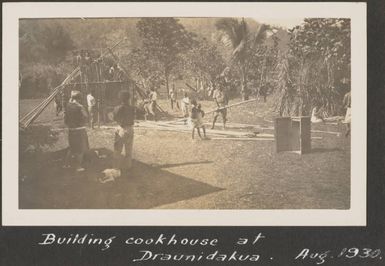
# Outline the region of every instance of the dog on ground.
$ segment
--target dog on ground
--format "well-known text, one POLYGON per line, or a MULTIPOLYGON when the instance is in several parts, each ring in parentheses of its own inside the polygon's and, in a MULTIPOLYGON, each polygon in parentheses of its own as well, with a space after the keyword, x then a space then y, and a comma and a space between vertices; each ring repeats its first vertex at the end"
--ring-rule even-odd
POLYGON ((99 178, 99 180, 101 183, 105 183, 113 181, 115 181, 115 179, 120 177, 121 175, 121 170, 119 169, 106 169, 103 171, 101 172, 105 175, 103 177, 99 178))

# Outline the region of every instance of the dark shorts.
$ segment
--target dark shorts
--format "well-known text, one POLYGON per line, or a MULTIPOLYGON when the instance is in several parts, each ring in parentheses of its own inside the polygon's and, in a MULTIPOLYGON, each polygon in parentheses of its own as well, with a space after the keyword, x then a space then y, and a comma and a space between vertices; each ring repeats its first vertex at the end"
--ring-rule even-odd
POLYGON ((75 154, 79 154, 87 152, 89 149, 89 144, 86 129, 80 129, 78 130, 69 130, 68 135, 68 139, 70 151, 75 154))
POLYGON ((216 110, 215 115, 222 115, 223 118, 224 116, 224 119, 227 115, 227 109, 222 109, 217 111, 216 110))

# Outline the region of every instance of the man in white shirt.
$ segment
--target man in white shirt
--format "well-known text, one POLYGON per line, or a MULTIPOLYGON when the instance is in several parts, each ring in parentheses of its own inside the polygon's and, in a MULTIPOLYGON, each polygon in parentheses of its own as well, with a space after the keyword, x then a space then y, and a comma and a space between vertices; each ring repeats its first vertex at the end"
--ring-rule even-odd
POLYGON ((88 92, 87 97, 87 103, 89 116, 90 126, 93 130, 94 128, 94 117, 95 113, 96 101, 91 92, 88 92))
POLYGON ((226 94, 221 87, 219 87, 214 91, 213 96, 213 97, 218 109, 217 110, 214 114, 214 118, 211 129, 214 129, 216 121, 219 115, 223 116, 222 117, 223 125, 223 129, 227 128, 226 127, 227 115, 227 109, 225 108, 228 103, 228 99, 226 94))
POLYGON ((144 105, 145 113, 145 120, 147 120, 148 115, 151 114, 154 119, 155 123, 157 121, 156 114, 156 110, 155 112, 156 106, 157 103, 156 103, 158 95, 157 94, 156 90, 153 88, 151 88, 151 90, 148 95, 144 105))

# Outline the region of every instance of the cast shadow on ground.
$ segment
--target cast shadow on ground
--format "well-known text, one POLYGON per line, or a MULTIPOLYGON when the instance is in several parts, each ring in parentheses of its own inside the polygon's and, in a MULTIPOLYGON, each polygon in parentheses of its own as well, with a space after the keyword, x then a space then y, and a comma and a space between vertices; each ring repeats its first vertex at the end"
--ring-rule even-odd
POLYGON ((204 160, 206 161, 201 161, 187 162, 171 164, 161 164, 153 165, 154 168, 158 168, 160 169, 176 167, 181 166, 192 165, 209 164, 214 162, 212 161, 204 160))
MULTIPOLYGON (((111 151, 104 148, 98 149, 99 159, 93 151, 85 163, 86 172, 78 173, 71 169, 62 169, 61 165, 65 150, 45 154, 42 166, 34 169, 33 175, 19 182, 19 207, 23 209, 146 209, 198 197, 223 190, 214 186, 162 170, 159 166, 153 167, 147 164, 134 160, 131 176, 127 178, 119 178, 114 181, 103 184, 98 181, 102 171, 107 168, 111 168, 111 151)), ((179 165, 196 164, 200 162, 187 162, 179 165)))

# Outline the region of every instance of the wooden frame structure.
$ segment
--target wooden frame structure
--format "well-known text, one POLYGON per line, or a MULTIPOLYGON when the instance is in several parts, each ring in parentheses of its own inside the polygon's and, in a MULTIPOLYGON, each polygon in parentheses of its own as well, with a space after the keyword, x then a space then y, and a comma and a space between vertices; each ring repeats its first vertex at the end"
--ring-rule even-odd
MULTIPOLYGON (((74 89, 81 91, 85 99, 86 92, 93 90, 96 97, 98 114, 97 118, 99 127, 101 120, 106 122, 106 114, 108 111, 108 105, 117 104, 117 97, 118 93, 115 93, 115 102, 106 101, 106 96, 110 94, 111 88, 113 86, 118 87, 120 91, 125 86, 131 93, 131 104, 135 105, 136 94, 143 100, 147 98, 146 94, 130 77, 125 67, 120 64, 119 58, 113 53, 113 49, 125 40, 126 38, 119 41, 100 55, 98 59, 92 60, 91 59, 86 63, 82 62, 66 77, 62 83, 53 90, 51 94, 28 113, 19 120, 19 124, 21 128, 26 128, 36 120, 39 116, 56 97, 62 96, 62 103, 64 108, 67 99, 69 99, 70 91, 74 89), (118 69, 120 75, 116 75, 117 80, 112 80, 105 77, 106 71, 108 71, 103 63, 103 58, 108 54, 110 54, 116 66, 120 65, 118 69)), ((156 109, 162 114, 166 114, 157 104, 156 109)))

